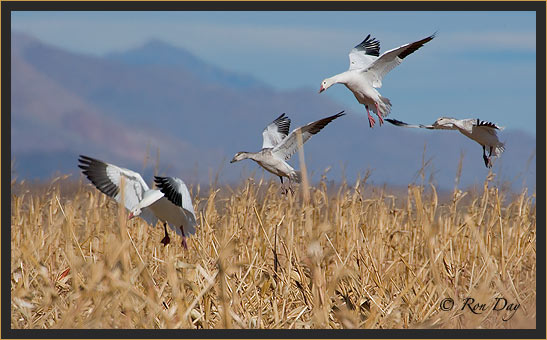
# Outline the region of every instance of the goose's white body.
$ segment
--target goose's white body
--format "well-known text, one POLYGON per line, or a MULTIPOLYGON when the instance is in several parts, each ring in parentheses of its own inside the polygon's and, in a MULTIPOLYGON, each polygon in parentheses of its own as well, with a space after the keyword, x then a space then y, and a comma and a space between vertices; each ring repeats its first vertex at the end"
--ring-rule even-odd
POLYGON ((291 181, 300 182, 301 178, 300 173, 293 168, 286 162, 298 149, 298 143, 297 134, 301 133, 303 144, 333 120, 344 115, 343 111, 335 115, 315 121, 293 130, 289 135, 290 119, 283 114, 266 127, 263 132, 263 148, 258 152, 237 152, 230 164, 244 159, 252 159, 266 170, 280 177, 281 182, 283 183, 283 177, 287 177, 291 181))
POLYGON ((375 122, 368 110, 372 110, 378 117, 381 125, 383 122, 383 117, 387 116, 391 110, 391 103, 389 99, 381 95, 376 89, 381 87, 383 78, 387 73, 402 62, 404 58, 415 51, 434 38, 435 33, 427 38, 395 48, 385 52, 379 57, 380 42, 369 35, 358 45, 353 48, 349 54, 350 64, 348 70, 344 72, 323 80, 319 91, 320 93, 327 89, 334 84, 339 83, 343 84, 352 92, 359 103, 364 105, 367 111, 370 127, 374 126, 375 122))
MULTIPOLYGON (((384 97, 372 86, 370 81, 367 78, 365 74, 358 70, 350 70, 334 76, 328 79, 333 83, 340 83, 345 85, 353 94, 357 101, 361 104, 365 105, 366 109, 372 111, 381 119, 390 113, 392 104, 388 98, 384 97)), ((370 123, 371 127, 375 124, 373 119, 370 123)))
POLYGON ((150 210, 156 218, 155 222, 151 223, 154 227, 158 219, 163 222, 167 222, 174 231, 181 236, 183 236, 180 226, 183 226, 185 236, 195 234, 196 219, 193 207, 190 209, 187 205, 187 209, 176 205, 173 202, 169 201, 161 191, 156 189, 152 189, 145 192, 143 199, 138 205, 143 213, 133 216, 138 216, 143 217, 144 212, 150 210))
POLYGON ((283 159, 274 154, 273 148, 267 148, 255 153, 247 153, 246 157, 253 160, 263 168, 268 171, 280 177, 286 177, 296 182, 300 182, 299 174, 296 170, 283 159))
POLYGON ((197 224, 194 210, 189 192, 185 184, 181 179, 174 177, 164 177, 154 176, 155 185, 160 189, 160 194, 164 196, 157 202, 162 201, 153 208, 159 219, 165 218, 172 226, 179 226, 174 230, 180 235, 183 228, 183 236, 191 235, 195 233, 197 224))
POLYGON ((88 179, 102 192, 123 204, 130 212, 130 218, 138 216, 154 227, 158 220, 169 224, 172 230, 183 237, 195 233, 197 224, 194 210, 189 193, 181 179, 169 177, 156 177, 156 183, 161 179, 165 182, 169 181, 177 184, 175 189, 170 190, 160 186, 162 190, 150 189, 139 173, 89 157, 81 155, 79 161, 79 166, 88 179), (178 202, 173 202, 169 194, 181 196, 178 202), (123 196, 121 191, 124 187, 123 196), (124 200, 122 203, 122 195, 124 200))
MULTIPOLYGON (((504 151, 504 143, 500 142, 496 131, 502 131, 504 128, 488 122, 481 121, 478 119, 469 119, 459 120, 451 118, 444 118, 445 122, 449 121, 448 126, 453 125, 448 128, 457 130, 464 135, 480 144, 482 146, 489 147, 493 147, 493 155, 497 157, 504 151)), ((437 120, 437 125, 433 124, 433 128, 439 128, 440 125, 437 120)))
POLYGON ((413 128, 438 129, 443 130, 458 130, 459 132, 483 146, 483 158, 487 167, 492 167, 491 156, 498 157, 501 155, 505 148, 503 143, 498 139, 497 131, 502 131, 504 128, 493 123, 474 118, 464 119, 458 119, 447 117, 441 117, 435 121, 432 125, 412 125, 397 120, 387 119, 387 121, 394 125, 399 126, 413 128), (489 154, 487 157, 485 153, 488 148, 489 154))

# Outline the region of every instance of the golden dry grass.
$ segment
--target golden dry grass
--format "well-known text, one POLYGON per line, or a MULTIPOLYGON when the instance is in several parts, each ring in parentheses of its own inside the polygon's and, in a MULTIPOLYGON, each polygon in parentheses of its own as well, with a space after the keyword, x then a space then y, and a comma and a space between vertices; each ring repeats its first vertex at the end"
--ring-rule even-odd
POLYGON ((487 180, 481 193, 456 191, 443 203, 438 199, 435 187, 409 185, 407 193, 396 197, 379 188, 370 188, 364 180, 328 191, 324 182, 308 189, 303 185, 291 196, 280 195, 279 183, 248 180, 235 189, 224 187, 202 192, 195 186, 191 190, 200 225, 197 234, 188 240, 188 252, 181 247, 180 238, 171 232, 172 244, 164 248, 159 242, 163 235, 163 228, 152 228, 140 219, 126 220, 127 212, 87 183, 74 183, 71 190, 61 193, 58 181, 38 190, 28 190, 13 181, 12 207, 11 260, 11 328, 535 328, 536 310, 536 217, 535 196, 525 191, 519 194, 504 193, 487 180), (516 311, 492 311, 497 296, 521 305, 516 311), (467 296, 485 304, 483 311, 460 310, 467 296), (449 312, 440 310, 441 300, 451 298, 456 302, 449 312))

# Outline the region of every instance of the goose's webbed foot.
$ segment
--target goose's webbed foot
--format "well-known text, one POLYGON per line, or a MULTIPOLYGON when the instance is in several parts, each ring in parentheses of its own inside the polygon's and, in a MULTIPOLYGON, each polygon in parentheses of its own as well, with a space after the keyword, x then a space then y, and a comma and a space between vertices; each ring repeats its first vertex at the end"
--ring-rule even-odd
POLYGON ((170 239, 168 235, 166 235, 160 242, 165 246, 169 244, 170 243, 170 239))
POLYGON ((164 237, 160 242, 165 246, 170 243, 170 238, 167 231, 166 224, 165 222, 164 225, 164 229, 165 235, 164 237))
POLYGON ((373 117, 371 115, 369 109, 367 105, 365 105, 365 106, 367 113, 369 124, 369 126, 370 128, 374 127, 375 123, 375 121, 373 117))
POLYGON ((183 226, 180 226, 180 229, 182 233, 182 239, 181 243, 184 248, 185 249, 187 250, 188 248, 186 240, 186 237, 184 231, 183 226))
POLYGON ((383 118, 380 113, 380 110, 379 110, 377 102, 375 102, 376 112, 377 117, 378 115, 380 126, 382 126, 384 122, 383 118))

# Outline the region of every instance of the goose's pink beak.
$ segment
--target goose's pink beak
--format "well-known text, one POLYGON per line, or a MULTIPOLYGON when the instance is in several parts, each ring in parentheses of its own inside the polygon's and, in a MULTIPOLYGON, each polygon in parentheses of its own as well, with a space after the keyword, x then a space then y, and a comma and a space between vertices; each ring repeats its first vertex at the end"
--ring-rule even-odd
POLYGON ((320 93, 324 91, 325 90, 323 86, 321 85, 319 92, 320 93))
POLYGON ((135 217, 134 216, 134 215, 131 211, 128 217, 129 220, 135 217))

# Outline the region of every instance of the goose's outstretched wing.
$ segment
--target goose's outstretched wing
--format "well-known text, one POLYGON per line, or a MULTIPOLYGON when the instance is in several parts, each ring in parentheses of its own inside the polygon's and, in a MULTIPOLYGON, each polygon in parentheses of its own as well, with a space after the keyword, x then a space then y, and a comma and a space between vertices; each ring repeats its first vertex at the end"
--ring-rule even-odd
MULTIPOLYGON (((78 167, 82 169, 83 174, 94 184, 96 188, 119 203, 123 204, 128 210, 132 210, 143 198, 145 192, 150 189, 139 173, 83 155, 80 155, 78 167), (124 189, 123 196, 121 190, 122 184, 122 180, 124 189), (124 201, 122 202, 122 195, 124 201)), ((146 209, 139 216, 152 225, 156 225, 157 219, 153 213, 146 209)))
POLYGON ((263 130, 263 144, 262 148, 272 148, 279 144, 289 133, 290 124, 291 120, 283 113, 271 123, 263 130))
POLYGON ((181 179, 172 177, 165 177, 155 176, 154 179, 156 185, 169 201, 182 209, 186 220, 184 227, 185 233, 191 234, 195 234, 195 228, 197 224, 194 210, 189 192, 185 184, 181 179))
POLYGON ((271 152, 276 156, 282 159, 287 160, 297 151, 298 147, 298 143, 297 134, 301 132, 302 138, 302 143, 304 143, 313 135, 317 133, 332 121, 335 119, 344 115, 343 110, 335 115, 318 120, 310 123, 304 126, 298 128, 294 130, 279 144, 271 152))
POLYGON ((476 121, 474 125, 476 126, 494 129, 496 130, 503 131, 504 129, 504 127, 499 126, 496 124, 488 121, 484 121, 479 119, 476 119, 476 121))
POLYGON ((473 131, 473 129, 479 129, 477 131, 478 135, 483 134, 489 134, 497 139, 498 138, 497 133, 499 131, 503 131, 504 127, 499 126, 496 124, 488 121, 484 121, 479 119, 473 119, 472 124, 473 128, 470 130, 473 131))
POLYGON ((403 59, 420 48, 426 43, 430 41, 435 37, 435 33, 430 36, 421 40, 400 46, 385 52, 378 58, 371 63, 367 68, 363 69, 362 73, 371 83, 374 88, 381 88, 383 77, 395 67, 402 63, 403 59))
POLYGON ((396 126, 411 128, 420 128, 433 129, 436 128, 432 125, 422 125, 424 124, 415 125, 409 124, 395 119, 391 119, 387 118, 385 120, 392 124, 396 126))
POLYGON ((362 69, 367 67, 378 58, 380 49, 380 42, 374 38, 371 38, 370 33, 361 43, 356 46, 350 51, 349 56, 350 61, 349 70, 362 69))

